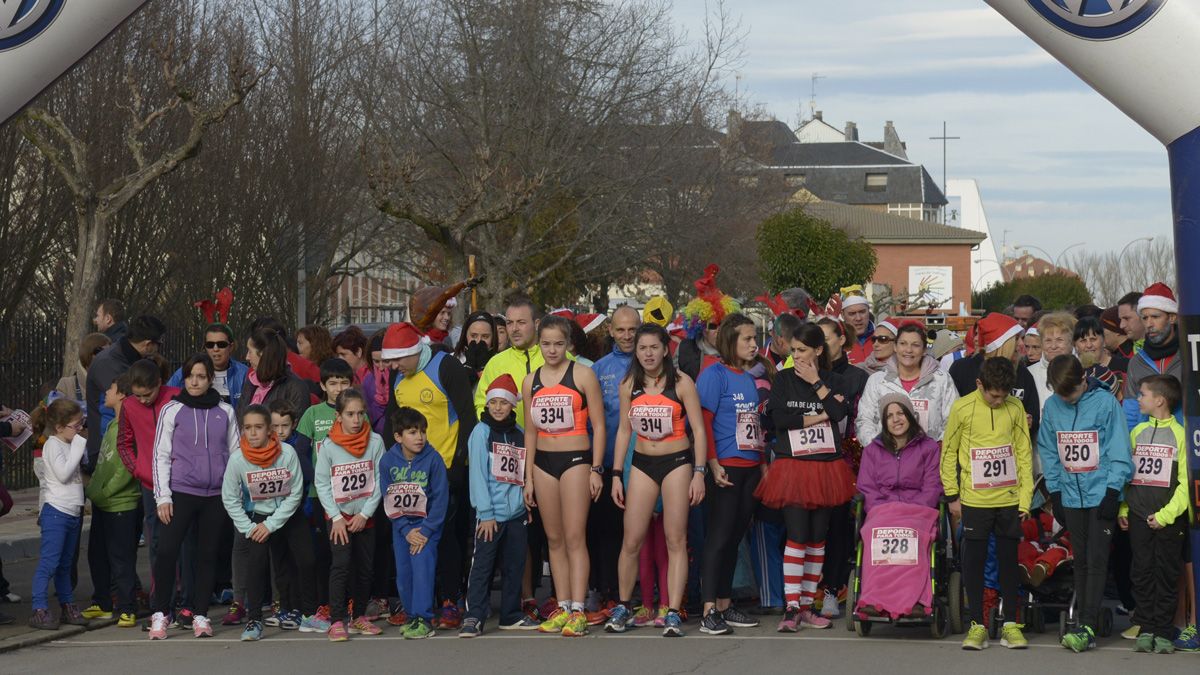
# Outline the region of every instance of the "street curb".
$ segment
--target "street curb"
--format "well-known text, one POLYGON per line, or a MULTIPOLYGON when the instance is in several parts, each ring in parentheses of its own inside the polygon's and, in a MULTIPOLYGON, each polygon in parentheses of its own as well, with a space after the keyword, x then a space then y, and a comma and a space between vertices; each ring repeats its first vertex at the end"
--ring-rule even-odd
POLYGON ((79 635, 87 632, 115 625, 118 620, 114 617, 113 619, 93 620, 86 626, 65 625, 54 631, 33 630, 35 631, 0 643, 0 654, 17 650, 22 648, 34 646, 73 636, 79 635))
MULTIPOLYGON (((0 536, 0 560, 12 562, 39 557, 41 540, 40 533, 32 533, 27 535, 18 535, 0 536)), ((90 522, 85 522, 81 531, 81 542, 86 542, 90 527, 90 522)))

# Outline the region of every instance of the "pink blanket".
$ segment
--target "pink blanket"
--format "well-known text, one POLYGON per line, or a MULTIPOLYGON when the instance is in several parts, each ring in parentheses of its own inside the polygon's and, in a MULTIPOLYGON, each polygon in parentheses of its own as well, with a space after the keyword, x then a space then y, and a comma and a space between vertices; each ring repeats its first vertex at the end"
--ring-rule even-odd
POLYGON ((889 502, 877 505, 868 513, 861 531, 863 546, 860 593, 856 609, 872 606, 881 613, 894 617, 911 612, 914 604, 920 603, 930 612, 932 607, 932 594, 930 580, 930 545, 937 533, 938 511, 922 505, 889 502))

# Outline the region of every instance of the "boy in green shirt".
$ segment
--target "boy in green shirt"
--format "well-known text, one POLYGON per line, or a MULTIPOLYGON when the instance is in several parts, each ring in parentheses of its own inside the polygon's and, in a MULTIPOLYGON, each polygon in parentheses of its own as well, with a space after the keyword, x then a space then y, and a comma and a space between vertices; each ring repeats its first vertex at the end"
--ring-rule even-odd
MULTIPOLYGON (((141 497, 140 484, 123 464, 116 448, 118 423, 109 424, 103 437, 95 471, 84 493, 93 503, 88 550, 88 561, 94 588, 93 604, 83 611, 84 618, 111 619, 114 609, 111 590, 115 587, 120 628, 136 626, 136 571, 138 508, 141 497)), ((111 384, 104 397, 104 405, 114 410, 116 420, 120 419, 123 399, 132 394, 130 376, 124 373, 111 384)))

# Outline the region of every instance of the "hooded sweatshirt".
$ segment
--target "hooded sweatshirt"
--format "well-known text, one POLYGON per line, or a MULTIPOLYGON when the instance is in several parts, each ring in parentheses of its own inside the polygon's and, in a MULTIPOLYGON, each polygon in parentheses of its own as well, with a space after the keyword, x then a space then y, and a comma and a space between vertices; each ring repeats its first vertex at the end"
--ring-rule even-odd
POLYGON ((1132 475, 1129 440, 1121 407, 1114 397, 1093 380, 1089 380, 1087 389, 1073 406, 1055 393, 1045 403, 1038 439, 1038 451, 1047 489, 1051 493, 1060 493, 1063 507, 1081 509, 1097 507, 1109 489, 1121 491, 1132 475))
POLYGON ((1020 401, 1010 394, 997 410, 990 408, 977 390, 961 398, 952 405, 942 445, 941 474, 943 489, 948 498, 960 498, 963 505, 981 508, 991 508, 1015 506, 1024 511, 1029 511, 1033 489, 1031 444, 1025 411, 1020 401))
POLYGON ((926 434, 935 440, 940 440, 943 436, 952 405, 959 397, 957 389, 949 375, 940 369, 936 360, 926 354, 921 364, 921 371, 917 382, 911 391, 906 391, 901 381, 896 356, 889 359, 885 369, 870 376, 860 401, 859 414, 856 422, 858 439, 874 439, 882 432, 882 426, 879 410, 879 401, 888 393, 899 393, 908 396, 913 403, 919 422, 926 434))
POLYGON ((447 471, 440 455, 432 445, 428 444, 410 460, 406 459, 401 445, 397 442, 383 456, 380 463, 380 492, 384 500, 384 508, 391 522, 395 542, 399 542, 398 537, 406 537, 412 530, 420 528, 422 534, 432 541, 437 541, 441 533, 449 500, 447 471), (399 510, 404 500, 408 500, 407 512, 399 510))
POLYGON ((245 496, 249 495, 252 513, 268 517, 263 522, 270 532, 275 533, 295 514, 303 496, 303 480, 299 459, 294 449, 286 443, 280 442, 280 453, 269 467, 263 467, 251 462, 243 455, 239 444, 230 456, 223 478, 222 500, 237 532, 248 536, 256 524, 247 515, 245 496))
POLYGON ((371 431, 363 456, 355 456, 328 437, 319 443, 314 470, 314 481, 317 494, 328 519, 335 521, 361 513, 368 518, 373 515, 380 502, 380 462, 385 452, 382 438, 371 431), (337 493, 342 501, 335 495, 334 480, 338 481, 337 493))
POLYGON ((628 371, 634 354, 621 351, 619 346, 614 345, 612 352, 597 361, 593 368, 600 385, 605 412, 606 442, 604 465, 611 470, 613 461, 616 436, 620 421, 620 408, 619 393, 621 383, 628 371))
POLYGON ((894 452, 887 449, 881 438, 877 437, 864 448, 857 481, 858 490, 865 496, 867 511, 879 504, 893 502, 922 505, 935 509, 942 494, 942 487, 939 470, 941 454, 940 444, 928 435, 922 433, 911 439, 901 450, 894 452))
POLYGON ((199 497, 213 497, 221 494, 226 466, 231 450, 238 448, 240 436, 237 417, 232 407, 222 401, 216 391, 210 389, 200 401, 178 397, 162 408, 155 431, 153 489, 157 506, 172 503, 172 495, 175 491, 199 497), (200 406, 216 403, 210 407, 200 406))
MULTIPOLYGON (((470 499, 479 521, 494 520, 498 522, 505 522, 525 516, 526 512, 523 496, 523 485, 501 481, 496 475, 507 476, 506 472, 494 472, 493 468, 496 461, 506 461, 514 454, 524 454, 524 432, 516 423, 515 412, 503 421, 496 421, 486 410, 480 424, 476 425, 469 440, 470 499), (514 453, 518 447, 521 453, 514 453)), ((518 465, 512 473, 524 480, 523 465, 518 465)))

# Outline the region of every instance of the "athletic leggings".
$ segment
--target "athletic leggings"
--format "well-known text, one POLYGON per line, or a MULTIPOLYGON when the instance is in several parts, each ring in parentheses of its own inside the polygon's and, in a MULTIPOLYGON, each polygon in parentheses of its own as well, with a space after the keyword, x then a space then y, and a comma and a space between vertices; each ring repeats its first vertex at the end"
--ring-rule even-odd
POLYGON ((220 495, 204 497, 175 492, 173 496, 173 514, 169 524, 158 523, 159 541, 156 559, 154 563, 154 589, 152 601, 152 611, 166 613, 170 612, 171 598, 175 586, 176 570, 182 546, 191 525, 196 523, 198 544, 195 550, 195 578, 190 590, 190 597, 184 599, 185 606, 199 616, 207 616, 210 603, 220 536, 228 518, 220 495))
POLYGON ((851 564, 851 560, 854 555, 854 519, 848 504, 832 507, 827 540, 826 562, 822 573, 825 589, 835 592, 847 584, 851 564))
POLYGON ((789 606, 810 607, 814 601, 825 558, 825 538, 830 526, 832 508, 805 509, 798 507, 785 507, 781 510, 787 534, 783 560, 784 597, 789 606))
POLYGON ((753 494, 761 478, 761 468, 756 467, 724 467, 732 486, 718 488, 710 472, 706 479, 707 487, 705 522, 706 526, 703 559, 701 567, 702 599, 705 603, 715 602, 717 598, 726 599, 731 598, 738 548, 749 527, 755 504, 753 494))

